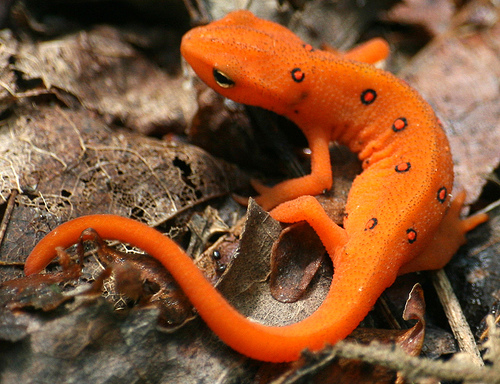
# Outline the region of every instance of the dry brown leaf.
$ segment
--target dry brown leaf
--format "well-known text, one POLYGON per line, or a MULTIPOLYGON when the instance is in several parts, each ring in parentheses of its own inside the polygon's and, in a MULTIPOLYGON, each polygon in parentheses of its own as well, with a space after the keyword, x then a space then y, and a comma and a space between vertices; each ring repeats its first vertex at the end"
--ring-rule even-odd
MULTIPOLYGON (((406 67, 401 76, 419 91, 432 106, 443 123, 450 142, 455 164, 455 190, 464 190, 468 191, 467 202, 475 201, 479 195, 488 175, 497 167, 500 161, 500 112, 499 108, 500 90, 498 83, 500 76, 500 22, 493 25, 476 29, 456 27, 440 37, 427 47, 406 67)), ((498 7, 486 7, 480 0, 472 3, 456 17, 462 21, 464 14, 474 13, 479 8, 491 14, 500 14, 498 7)))
POLYGON ((304 8, 303 12, 290 23, 289 27, 306 41, 316 46, 326 43, 340 50, 346 50, 352 47, 356 43, 366 27, 378 17, 379 13, 389 8, 395 1, 391 0, 377 1, 358 3, 347 0, 333 2, 315 1, 309 2, 304 8))
MULTIPOLYGON (((271 258, 271 273, 270 277, 271 291, 274 298, 283 302, 292 302, 298 300, 304 293, 320 266, 325 250, 319 238, 308 224, 302 223, 290 226, 283 230, 273 246, 271 258)), ((331 150, 332 162, 332 171, 335 176, 332 189, 316 197, 331 219, 338 225, 342 225, 345 213, 344 209, 350 187, 355 176, 360 173, 360 161, 345 147, 334 146, 331 150)))
MULTIPOLYGON (((141 307, 152 305, 158 307, 160 311, 158 323, 163 327, 176 327, 193 317, 192 307, 189 301, 170 274, 165 269, 158 260, 144 254, 130 252, 128 253, 118 251, 108 246, 93 229, 86 229, 80 236, 78 252, 82 254, 78 255, 83 260, 83 243, 90 240, 96 248, 97 257, 100 263, 108 272, 105 278, 100 277, 105 272, 98 269, 100 271, 95 281, 103 281, 111 275, 113 280, 104 286, 106 298, 114 303, 116 309, 127 309, 127 299, 141 307)), ((104 284, 95 284, 93 290, 100 294, 104 284)))
POLYGON ((284 229, 272 247, 271 262, 270 287, 272 296, 277 300, 286 303, 296 302, 304 293, 319 269, 325 253, 325 249, 320 239, 311 227, 306 223, 301 222, 290 226, 284 229))
POLYGON ((15 94, 16 90, 15 81, 15 75, 10 66, 10 60, 13 54, 17 49, 18 44, 14 37, 12 32, 8 29, 0 30, 0 115, 11 107, 15 100, 15 94))
POLYGON ((209 152, 230 162, 242 165, 246 167, 261 168, 268 163, 264 161, 260 164, 258 164, 263 156, 257 144, 258 139, 254 135, 249 118, 245 112, 245 108, 241 105, 233 103, 228 109, 225 99, 203 84, 201 84, 197 86, 198 92, 198 109, 187 132, 189 138, 192 143, 205 149, 209 152), (219 140, 222 136, 226 140, 219 140))
POLYGON ((264 211, 254 203, 250 203, 244 231, 241 237, 240 247, 239 251, 222 280, 218 288, 237 310, 247 316, 270 325, 282 325, 297 322, 311 314, 320 305, 328 291, 331 279, 331 273, 321 274, 313 286, 309 288, 306 298, 295 303, 281 303, 273 299, 267 279, 270 272, 270 253, 272 245, 279 235, 281 228, 280 224, 274 220, 264 211))
MULTIPOLYGON (((60 290, 56 288, 56 284, 79 278, 81 273, 81 266, 74 263, 69 259, 69 255, 60 249, 56 249, 63 268, 61 272, 50 274, 37 274, 7 281, 0 284, 0 307, 7 307, 2 311, 4 315, 11 314, 13 310, 28 307, 49 311, 54 309, 70 298, 63 295, 60 290)), ((4 326, 0 325, 0 329, 8 330, 4 326)))
POLYGON ((169 128, 178 128, 187 126, 186 120, 195 112, 195 101, 191 94, 183 89, 184 79, 179 74, 173 78, 160 69, 126 42, 122 33, 118 30, 108 26, 80 32, 57 39, 35 44, 23 43, 15 55, 14 69, 22 73, 25 80, 41 79, 46 89, 53 92, 70 105, 76 105, 69 96, 76 98, 85 108, 109 117, 109 121, 120 121, 125 125, 143 133, 167 132, 169 128))
POLYGON ((405 0, 396 4, 387 14, 388 20, 395 22, 406 24, 413 24, 421 26, 433 36, 437 36, 446 31, 450 26, 452 15, 454 14, 456 5, 454 1, 448 0, 431 1, 421 0, 405 0))
POLYGON ((235 168, 213 158, 197 147, 179 143, 167 143, 122 131, 112 132, 107 126, 84 111, 74 111, 50 107, 21 108, 8 122, 7 128, 0 131, 0 177, 3 182, 1 196, 6 199, 11 189, 18 189, 24 192, 18 195, 6 235, 0 249, 3 261, 23 260, 39 239, 59 223, 81 215, 93 213, 112 213, 135 218, 155 226, 211 199, 226 195, 241 181, 235 168))
POLYGON ((458 254, 447 267, 452 285, 474 334, 480 337, 483 318, 497 307, 500 299, 500 260, 498 256, 500 252, 500 207, 498 206, 489 212, 490 219, 488 223, 484 225, 483 231, 478 231, 468 236, 467 248, 460 250, 458 254))
MULTIPOLYGON (((239 357, 235 359, 227 355, 227 350, 200 321, 191 322, 173 334, 161 334, 157 327, 158 310, 154 308, 132 311, 125 317, 113 311, 113 307, 102 298, 81 298, 59 312, 60 316, 50 318, 21 313, 18 317, 23 318, 29 317, 29 337, 7 348, 0 348, 0 365, 3 383, 23 382, 58 383, 68 382, 68 378, 80 383, 107 383, 116 381, 132 383, 143 382, 175 383, 216 382, 222 373, 238 362, 239 357)), ((245 375, 243 370, 233 370, 225 374, 237 382, 243 380, 245 375)))
MULTIPOLYGON (((304 382, 325 383, 400 383, 404 382, 402 378, 397 376, 397 372, 381 365, 367 363, 362 359, 342 358, 342 351, 337 359, 334 353, 330 353, 330 347, 318 353, 306 353, 304 359, 291 364, 286 370, 275 372, 274 381, 268 380, 272 383, 300 383, 304 382)), ((417 320, 414 326, 405 330, 387 330, 358 328, 344 341, 338 344, 345 345, 365 346, 367 355, 373 354, 377 355, 378 351, 388 345, 393 351, 406 356, 415 356, 419 354, 422 346, 425 333, 425 323, 424 319, 425 305, 423 298, 423 291, 418 283, 410 293, 403 316, 406 320, 411 319, 417 320)), ((335 345, 331 350, 336 351, 335 345)))

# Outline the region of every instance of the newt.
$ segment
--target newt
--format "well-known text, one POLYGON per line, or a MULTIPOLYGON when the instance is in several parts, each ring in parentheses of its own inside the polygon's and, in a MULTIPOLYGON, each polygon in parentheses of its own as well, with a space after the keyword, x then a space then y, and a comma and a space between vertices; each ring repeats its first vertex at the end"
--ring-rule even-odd
POLYGON ((451 200, 454 173, 449 144, 439 120, 427 102, 405 82, 370 64, 387 54, 387 45, 378 40, 343 55, 315 49, 283 26, 255 17, 249 11, 234 11, 220 20, 192 29, 182 38, 181 53, 201 79, 220 94, 235 101, 271 110, 295 122, 306 136, 311 152, 311 173, 303 177, 284 181, 272 187, 254 183, 258 193, 257 202, 267 209, 275 220, 288 223, 306 220, 318 234, 333 262, 335 270, 328 295, 317 311, 302 321, 287 326, 268 326, 251 321, 236 311, 204 277, 187 254, 174 242, 154 229, 133 220, 113 215, 94 215, 77 218, 59 226, 38 243, 26 261, 25 270, 27 275, 39 272, 53 259, 56 246, 66 247, 76 242, 81 232, 91 226, 103 238, 127 242, 142 249, 161 262, 177 281, 208 326, 226 343, 238 352, 258 360, 280 362, 297 360, 304 349, 317 350, 346 338, 368 313, 380 295, 401 273, 442 268, 465 241, 465 234, 488 218, 484 213, 460 220, 460 212, 466 195, 462 192, 451 200), (348 196, 343 227, 334 223, 313 196, 331 187, 333 177, 330 163, 329 144, 332 140, 347 145, 360 159, 364 171, 355 178, 348 196))

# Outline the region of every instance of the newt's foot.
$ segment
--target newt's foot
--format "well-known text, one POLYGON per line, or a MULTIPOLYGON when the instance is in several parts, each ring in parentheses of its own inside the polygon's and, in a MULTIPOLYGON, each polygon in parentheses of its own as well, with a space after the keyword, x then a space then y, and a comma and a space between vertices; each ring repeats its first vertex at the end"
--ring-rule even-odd
MULTIPOLYGON (((256 179, 253 178, 249 181, 254 190, 257 191, 258 195, 254 197, 257 203, 265 210, 268 210, 273 207, 268 205, 270 204, 266 204, 268 199, 267 196, 271 196, 273 192, 269 191, 273 188, 265 185, 256 179)), ((249 198, 235 194, 232 194, 233 199, 238 203, 243 206, 248 206, 249 198)))
POLYGON ((257 179, 252 178, 250 181, 251 186, 253 187, 256 192, 260 195, 264 195, 269 194, 272 188, 265 185, 257 179))
POLYGON ((282 197, 281 199, 279 194, 274 187, 269 187, 265 185, 256 179, 251 179, 250 183, 251 183, 252 187, 257 191, 258 195, 254 197, 255 201, 265 210, 268 211, 276 206, 282 202, 282 197))
MULTIPOLYGON (((458 218, 458 224, 463 235, 475 228, 477 226, 487 221, 488 221, 489 217, 486 213, 482 213, 474 215, 464 219, 460 219, 459 215, 465 201, 466 195, 465 191, 461 191, 452 202, 449 211, 447 215, 450 214, 456 218, 458 218)), ((465 242, 465 236, 464 238, 464 244, 465 242)))
POLYGON ((460 213, 463 207, 466 197, 466 193, 461 190, 453 200, 448 211, 442 221, 439 229, 444 226, 447 230, 446 232, 448 236, 452 236, 457 239, 458 247, 466 243, 466 234, 477 226, 487 221, 489 217, 488 215, 483 213, 474 215, 464 219, 460 219, 460 213))
POLYGON ((268 211, 274 207, 282 201, 277 200, 277 195, 273 192, 273 187, 269 187, 265 185, 256 179, 251 179, 251 184, 254 189, 258 192, 258 195, 254 197, 256 201, 264 210, 268 211))
POLYGON ((243 206, 248 206, 249 201, 249 197, 246 197, 238 195, 233 193, 232 195, 231 193, 232 198, 239 204, 243 206))
POLYGON ((466 193, 462 191, 454 199, 435 233, 434 238, 420 255, 406 264, 400 269, 399 274, 425 270, 439 269, 445 266, 456 252, 460 246, 466 243, 466 234, 477 226, 488 220, 488 215, 483 213, 474 215, 465 219, 460 219, 460 214, 466 197, 466 193))
MULTIPOLYGON (((253 178, 249 181, 251 185, 258 194, 258 195, 254 197, 255 201, 265 210, 269 210, 278 204, 273 197, 272 187, 269 187, 265 185, 258 180, 253 178)), ((232 194, 233 199, 239 204, 244 206, 248 206, 249 198, 235 194, 232 194)))

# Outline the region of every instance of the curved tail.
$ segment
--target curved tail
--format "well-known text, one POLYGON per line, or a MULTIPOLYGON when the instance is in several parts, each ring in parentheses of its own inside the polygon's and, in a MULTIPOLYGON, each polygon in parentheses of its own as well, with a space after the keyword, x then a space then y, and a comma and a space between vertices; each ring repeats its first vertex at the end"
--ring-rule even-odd
MULTIPOLYGON (((26 275, 40 272, 55 256, 55 246, 68 247, 77 242, 82 231, 88 228, 94 228, 103 239, 111 239, 129 243, 140 248, 161 262, 177 281, 208 326, 226 343, 235 350, 252 358, 265 361, 276 362, 292 361, 298 359, 301 351, 307 348, 316 350, 345 338, 359 323, 369 311, 377 297, 373 297, 373 292, 369 295, 359 289, 360 281, 352 281, 337 269, 328 296, 318 310, 309 317, 297 323, 286 326, 267 326, 253 322, 237 312, 205 278, 189 256, 173 241, 156 230, 135 220, 113 215, 92 215, 81 217, 60 225, 39 242, 26 260, 25 269, 26 275)), ((366 286, 370 282, 363 282, 362 286, 366 286)))

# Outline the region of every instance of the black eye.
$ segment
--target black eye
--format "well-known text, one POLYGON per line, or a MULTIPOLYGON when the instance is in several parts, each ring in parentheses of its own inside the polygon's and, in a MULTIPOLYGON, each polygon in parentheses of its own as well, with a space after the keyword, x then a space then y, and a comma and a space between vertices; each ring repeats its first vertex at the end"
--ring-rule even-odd
POLYGON ((214 68, 213 71, 213 75, 216 82, 220 87, 225 88, 230 88, 234 86, 235 82, 230 78, 226 75, 220 71, 214 68))

